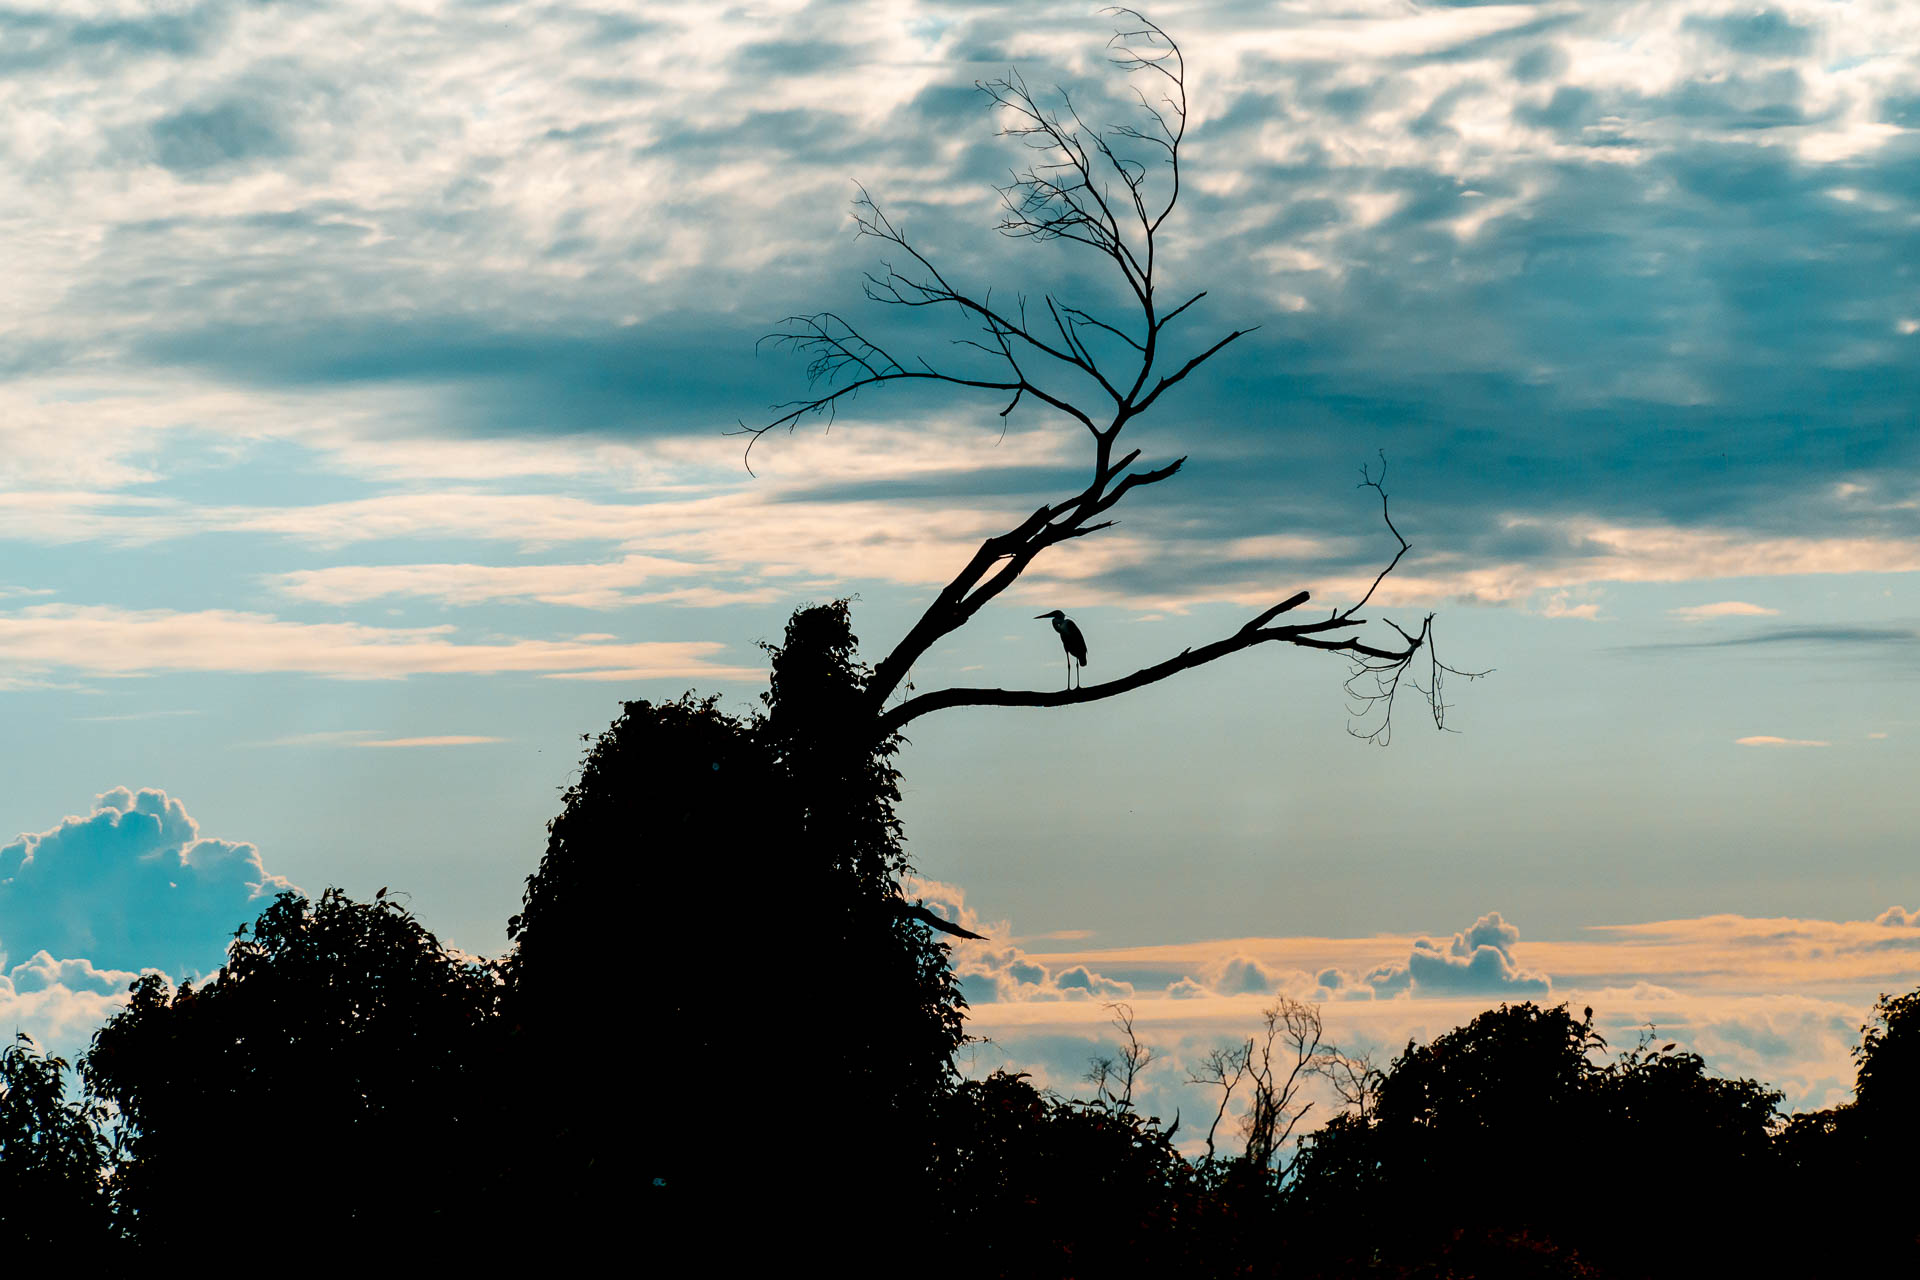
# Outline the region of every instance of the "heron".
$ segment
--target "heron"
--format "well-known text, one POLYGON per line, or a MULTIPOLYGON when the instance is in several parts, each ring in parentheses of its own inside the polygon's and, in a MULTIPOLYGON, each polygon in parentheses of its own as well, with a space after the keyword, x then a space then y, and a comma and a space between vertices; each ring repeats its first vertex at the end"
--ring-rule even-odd
POLYGON ((1083 668, 1087 661, 1087 647, 1082 633, 1078 626, 1060 610, 1055 610, 1036 616, 1036 620, 1042 618, 1051 619, 1051 625, 1059 636, 1067 657, 1068 689, 1074 688, 1075 663, 1083 668))

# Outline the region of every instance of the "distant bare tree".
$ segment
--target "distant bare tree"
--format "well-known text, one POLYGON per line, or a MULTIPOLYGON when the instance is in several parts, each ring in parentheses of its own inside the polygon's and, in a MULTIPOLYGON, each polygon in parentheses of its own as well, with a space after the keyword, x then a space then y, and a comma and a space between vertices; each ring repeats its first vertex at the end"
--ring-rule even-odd
POLYGON ((1363 471, 1361 484, 1379 493, 1385 525, 1396 544, 1390 560, 1358 600, 1308 621, 1276 623, 1311 599, 1301 590, 1254 614, 1232 633, 1116 679, 1065 691, 953 687, 920 694, 887 706, 918 659, 1007 589, 1046 549, 1114 526, 1110 514, 1130 492, 1173 478, 1186 458, 1136 468, 1140 450, 1118 451, 1121 430, 1252 328, 1233 328, 1208 340, 1179 344, 1170 329, 1207 295, 1203 290, 1170 305, 1159 295, 1160 241, 1182 191, 1182 149, 1189 118, 1186 70, 1180 48, 1163 30, 1132 9, 1114 9, 1123 27, 1111 40, 1112 62, 1133 80, 1139 111, 1134 121, 1090 127, 1064 89, 1044 102, 1016 72, 979 85, 1001 117, 1002 133, 1030 150, 1029 161, 1003 189, 1000 231, 1011 238, 1064 242, 1095 259, 1131 302, 1125 313, 1102 314, 1049 293, 1034 299, 1016 291, 1008 304, 952 281, 862 187, 853 207, 859 234, 879 240, 900 255, 866 276, 865 296, 876 303, 956 318, 966 325, 947 360, 894 350, 834 310, 790 317, 765 341, 795 349, 808 359, 809 395, 777 407, 772 420, 748 428, 748 452, 767 433, 817 415, 830 421, 843 403, 871 388, 897 383, 929 384, 1004 398, 1003 420, 1029 399, 1087 431, 1092 444, 1091 475, 1083 490, 1040 507, 1008 531, 988 538, 874 670, 865 692, 883 737, 931 711, 969 705, 1056 707, 1115 697, 1265 642, 1343 654, 1353 663, 1347 684, 1361 737, 1384 743, 1390 736, 1394 703, 1404 683, 1419 689, 1437 726, 1444 728, 1443 679, 1459 672, 1440 662, 1433 646, 1431 613, 1410 629, 1386 620, 1386 634, 1362 640, 1363 609, 1410 548, 1388 514, 1384 476, 1363 471), (1425 685, 1410 674, 1424 653, 1425 685))
POLYGON ((1135 1083, 1156 1055, 1140 1041, 1134 1029, 1132 1006, 1122 1003, 1113 1003, 1105 1006, 1114 1013, 1113 1024, 1121 1031, 1124 1041, 1118 1056, 1100 1055, 1089 1059, 1089 1069, 1083 1079, 1094 1086, 1094 1102, 1120 1110, 1131 1110, 1135 1083))
POLYGON ((1323 1046, 1315 1056, 1310 1068, 1315 1074, 1326 1080, 1339 1101, 1363 1122, 1372 1116, 1384 1074, 1374 1063, 1371 1050, 1349 1055, 1333 1046, 1323 1046))
POLYGON ((1215 1162, 1215 1134, 1228 1109, 1233 1093, 1243 1082, 1250 1087, 1250 1104, 1241 1120, 1245 1161, 1258 1168, 1271 1169, 1284 1178, 1291 1162, 1286 1155, 1298 1126, 1314 1105, 1302 1096, 1308 1076, 1322 1074, 1322 1064, 1338 1054, 1323 1043, 1324 1027, 1317 1006, 1283 997, 1263 1013, 1263 1030, 1239 1045, 1215 1048, 1189 1076, 1189 1082, 1221 1089, 1217 1112, 1207 1134, 1207 1163, 1215 1162))

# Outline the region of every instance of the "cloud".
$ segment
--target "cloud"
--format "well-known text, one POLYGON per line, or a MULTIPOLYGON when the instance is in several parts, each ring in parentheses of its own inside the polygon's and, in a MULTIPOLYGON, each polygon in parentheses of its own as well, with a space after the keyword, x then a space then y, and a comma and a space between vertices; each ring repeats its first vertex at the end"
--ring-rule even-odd
MULTIPOLYGON (((1157 1114, 1210 1114, 1214 1100, 1179 1083, 1214 1047, 1245 1042, 1277 995, 1319 1003, 1328 1041, 1351 1051, 1371 1049, 1382 1064, 1410 1040, 1424 1041, 1466 1022, 1494 1002, 1545 998, 1593 1007, 1601 1033, 1617 1048, 1631 1047, 1652 1023, 1660 1037, 1704 1054, 1712 1071, 1748 1075, 1784 1090, 1789 1109, 1821 1108, 1846 1099, 1852 1082, 1851 1050, 1877 993, 1920 984, 1920 913, 1892 908, 1873 920, 1835 921, 1726 915, 1589 928, 1575 940, 1527 942, 1527 968, 1516 959, 1520 931, 1496 911, 1449 937, 1251 938, 1055 952, 1030 958, 1017 945, 961 943, 954 950, 970 1001, 969 1031, 993 1041, 975 1054, 975 1071, 998 1065, 1033 1071, 1040 1082, 1072 1092, 1088 1057, 1113 1051, 1106 1000, 1125 999, 1142 1037, 1158 1054, 1144 1097, 1157 1114), (1248 994, 1219 979, 1256 970, 1273 978, 1273 989, 1248 994)), ((967 908, 958 886, 935 889, 942 913, 1011 938, 1011 922, 983 922, 967 908)))
MULTIPOLYGON (((969 286, 1008 280, 1097 298, 1096 286, 1043 246, 1012 257, 992 233, 992 181, 1008 160, 970 83, 1017 60, 1032 80, 1115 97, 1096 57, 1105 28, 1077 6, 1039 4, 1015 30, 990 6, 908 23, 887 3, 837 5, 831 32, 812 9, 619 17, 562 2, 534 18, 346 3, 287 18, 284 7, 220 5, 15 17, 7 34, 10 116, 0 158, 27 245, 3 308, 0 479, 75 492, 171 481, 182 472, 174 436, 300 443, 340 476, 658 480, 650 446, 690 441, 730 454, 710 433, 796 391, 803 369, 753 343, 785 311, 858 304, 858 274, 874 257, 846 234, 847 174, 858 173, 969 286), (443 86, 492 85, 483 111, 443 86)), ((1917 567, 1920 535, 1910 508, 1831 499, 1834 484, 1910 477, 1920 453, 1902 415, 1920 390, 1900 269, 1914 258, 1913 39, 1898 5, 1848 15, 1675 1, 1650 7, 1431 6, 1405 16, 1319 5, 1253 21, 1233 7, 1182 19, 1197 71, 1191 178, 1162 261, 1213 294, 1183 321, 1267 326, 1180 393, 1182 480, 1152 494, 1172 542, 1124 541, 1075 581, 1141 607, 1252 597, 1305 568, 1319 597, 1364 583, 1366 520, 1323 500, 1379 444, 1408 471, 1396 498, 1423 531, 1393 599, 1519 601, 1589 583, 1917 567), (1278 533, 1319 545, 1313 558, 1231 545, 1278 533)), ((545 591, 517 565, 322 566, 277 579, 306 599, 556 600, 593 608, 669 596, 607 575, 600 551, 545 591)), ((10 496, 0 519, 21 538, 171 536, 206 525, 208 504, 27 507, 10 496)), ((348 543, 436 534, 391 493, 358 510, 214 512, 216 527, 348 543)), ((461 494, 465 535, 501 541, 533 530, 618 541, 620 554, 736 570, 745 559, 547 510, 495 532, 461 494)), ((928 401, 867 398, 831 435, 809 426, 766 456, 828 457, 862 433, 910 439, 928 401)), ((850 539, 789 541, 771 502, 710 514, 734 546, 792 548, 779 567, 818 574, 850 539)), ((927 582, 952 555, 905 554, 876 551, 875 576, 927 582)), ((887 336, 939 353, 952 333, 879 315, 887 336)), ((759 569, 685 603, 767 598, 759 569)), ((896 501, 909 487, 886 479, 855 502, 896 501)), ((994 478, 1059 496, 1036 474, 994 478)))
POLYGON ((1688 622, 1702 621, 1726 617, 1777 616, 1778 610, 1740 601, 1724 601, 1715 603, 1669 609, 1670 615, 1688 622))
POLYGON ((1364 982, 1378 994, 1394 994, 1409 988, 1417 995, 1450 994, 1545 996, 1552 986, 1545 974, 1519 968, 1511 951, 1519 936, 1518 928, 1504 921, 1499 912, 1490 912, 1443 944, 1427 938, 1416 939, 1404 964, 1379 967, 1365 975, 1364 982))
POLYGON ((1766 735, 1759 735, 1735 739, 1737 745, 1756 747, 1807 747, 1818 748, 1831 746, 1831 742, 1822 740, 1792 739, 1766 735))
POLYGON ((387 679, 426 674, 528 674, 570 679, 625 680, 677 677, 719 680, 759 680, 760 669, 720 665, 709 660, 727 646, 710 641, 624 643, 526 640, 462 643, 452 638, 453 627, 384 628, 355 623, 298 623, 260 614, 225 611, 128 610, 106 606, 38 605, 0 615, 0 658, 30 672, 66 670, 104 676, 132 676, 181 671, 292 672, 346 679, 387 679))
POLYGON ((74 992, 90 992, 101 995, 123 995, 140 974, 130 970, 99 969, 88 959, 55 960, 44 948, 5 973, 15 994, 27 994, 61 988, 74 992))
POLYGON ((1224 994, 1259 994, 1268 992, 1273 988, 1275 979, 1256 961, 1246 956, 1237 956, 1227 961, 1215 983, 1215 989, 1224 994))
POLYGON ((1734 52, 1785 57, 1804 55, 1811 49, 1816 35, 1816 29, 1798 24, 1778 9, 1756 9, 1751 11, 1709 16, 1689 13, 1683 20, 1683 27, 1707 34, 1734 52))
POLYGON ((1538 610, 1541 616, 1548 618, 1572 618, 1592 621, 1599 619, 1600 602, 1591 600, 1583 603, 1573 603, 1573 592, 1566 590, 1560 590, 1550 594, 1538 610))
POLYGON ((694 564, 649 556, 631 555, 612 563, 545 565, 424 564, 371 566, 340 565, 277 575, 272 581, 282 593, 294 599, 333 605, 349 605, 393 595, 436 599, 450 604, 469 605, 505 599, 605 609, 649 602, 649 596, 633 589, 659 579, 680 579, 709 572, 694 564))
POLYGON ((908 900, 921 902, 935 913, 985 937, 981 940, 944 939, 952 949, 954 972, 969 1003, 1077 1000, 1117 1000, 1133 996, 1133 984, 1107 977, 1083 964, 1064 964, 1054 968, 1027 954, 1023 948, 1007 940, 1013 935, 1009 920, 985 920, 966 904, 964 889, 911 874, 903 882, 903 894, 908 900))
POLYGON ((249 161, 286 156, 293 147, 275 111, 259 100, 231 99, 204 108, 176 110, 155 121, 149 128, 156 163, 183 175, 202 175, 207 171, 241 165, 249 161))
POLYGON ((122 972, 154 967, 179 976, 211 971, 223 961, 226 942, 239 924, 253 919, 276 892, 293 888, 285 878, 267 872, 254 845, 203 837, 180 801, 159 790, 117 787, 98 796, 91 814, 67 818, 47 831, 25 834, 0 849, 0 952, 12 957, 29 957, 26 970, 70 986, 67 974, 81 971, 49 969, 50 965, 82 963, 122 972))
POLYGON ((1777 628, 1721 639, 1635 646, 1644 649, 1731 648, 1780 645, 1812 645, 1868 649, 1903 648, 1920 638, 1920 631, 1905 627, 1881 626, 1796 626, 1777 628))

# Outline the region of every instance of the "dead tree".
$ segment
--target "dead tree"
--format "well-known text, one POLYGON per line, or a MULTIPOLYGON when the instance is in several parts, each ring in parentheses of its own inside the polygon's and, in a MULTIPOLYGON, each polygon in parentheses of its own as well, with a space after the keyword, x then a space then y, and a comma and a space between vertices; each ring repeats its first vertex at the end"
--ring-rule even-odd
POLYGON ((1112 1022, 1125 1039, 1118 1056, 1100 1055, 1089 1058, 1089 1070, 1082 1078, 1094 1088, 1093 1103, 1106 1109, 1123 1111, 1132 1110, 1134 1087, 1140 1076, 1156 1057, 1155 1052, 1140 1041, 1133 1025, 1133 1007, 1124 1003, 1111 1003, 1106 1006, 1114 1015, 1112 1022))
POLYGON ((1029 400, 1085 430, 1092 444, 1091 475, 1081 491, 1040 507, 1014 527, 985 541, 872 673, 866 695, 883 737, 930 712, 955 706, 1064 706, 1118 696, 1259 644, 1276 643, 1344 655, 1353 665, 1347 683, 1361 737, 1385 743, 1403 682, 1420 690, 1438 727, 1444 727, 1443 677, 1454 672, 1434 654, 1431 613, 1410 630, 1386 620, 1390 634, 1362 639, 1363 609, 1410 548, 1388 514, 1384 476, 1363 470, 1361 484, 1378 492, 1387 529, 1398 547, 1361 598, 1311 620, 1279 621, 1310 601, 1303 589, 1260 611, 1231 634, 1111 681, 1065 691, 949 687, 890 702, 919 658, 1006 590, 1046 549, 1114 526, 1110 514, 1130 493, 1175 477, 1186 458, 1139 467, 1140 451, 1120 449, 1121 431, 1252 328, 1235 328, 1209 340, 1181 341, 1174 322, 1192 322, 1205 290, 1170 304, 1158 293, 1159 246, 1182 190, 1181 149, 1188 122, 1187 76, 1180 48, 1160 28, 1133 10, 1116 9, 1122 28, 1109 43, 1113 63, 1130 78, 1139 103, 1135 121, 1090 127, 1063 89, 1048 106, 1018 74, 978 84, 1001 118, 1002 134, 1029 149, 1028 164, 1003 189, 999 231, 1012 238, 1059 242, 1094 261, 1119 286, 1125 312, 1100 313, 1051 294, 997 304, 991 291, 971 291, 952 281, 862 187, 853 207, 859 235, 879 240, 899 256, 865 278, 865 296, 885 306, 943 314, 967 325, 959 364, 893 350, 835 311, 790 317, 764 340, 808 357, 809 393, 758 427, 741 426, 749 451, 766 434, 816 416, 831 420, 844 401, 887 383, 920 383, 1000 397, 1003 420, 1029 400), (1426 684, 1409 675, 1424 653, 1426 684))
POLYGON ((1346 1053, 1333 1046, 1322 1046, 1310 1066, 1311 1071, 1325 1080, 1345 1110, 1363 1123, 1372 1117, 1385 1073, 1374 1064, 1372 1052, 1368 1050, 1353 1054, 1346 1053))

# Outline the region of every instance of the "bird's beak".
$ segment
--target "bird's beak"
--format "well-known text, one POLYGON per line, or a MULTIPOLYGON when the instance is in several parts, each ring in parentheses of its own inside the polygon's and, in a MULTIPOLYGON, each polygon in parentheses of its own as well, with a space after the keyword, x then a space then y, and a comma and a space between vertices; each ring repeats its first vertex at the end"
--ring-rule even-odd
POLYGON ((1051 616, 1051 614, 1044 614, 1040 615, 1035 615, 1035 620, 1046 618, 1051 616))

